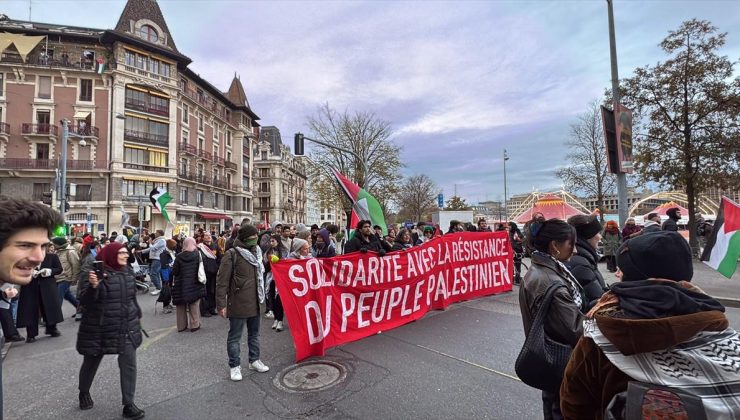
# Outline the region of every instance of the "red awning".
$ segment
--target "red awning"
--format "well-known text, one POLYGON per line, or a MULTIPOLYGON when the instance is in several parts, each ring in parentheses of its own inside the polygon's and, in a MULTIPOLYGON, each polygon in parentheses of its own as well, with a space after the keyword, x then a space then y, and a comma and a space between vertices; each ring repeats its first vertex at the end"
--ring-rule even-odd
POLYGON ((230 216, 224 214, 210 213, 196 213, 204 219, 209 220, 232 219, 230 216))

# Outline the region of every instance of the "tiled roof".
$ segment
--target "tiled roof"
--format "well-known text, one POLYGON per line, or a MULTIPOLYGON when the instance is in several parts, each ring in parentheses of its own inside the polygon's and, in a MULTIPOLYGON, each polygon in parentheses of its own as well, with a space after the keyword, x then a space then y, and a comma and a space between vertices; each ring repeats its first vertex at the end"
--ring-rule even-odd
POLYGON ((245 106, 248 108, 250 108, 246 94, 242 85, 239 78, 235 76, 232 82, 226 95, 232 103, 238 106, 245 106))
POLYGON ((166 46, 179 53, 176 47, 171 33, 167 25, 160 8, 156 0, 128 0, 116 26, 114 31, 130 33, 130 21, 138 21, 142 19, 147 19, 157 24, 167 34, 166 41, 166 46))

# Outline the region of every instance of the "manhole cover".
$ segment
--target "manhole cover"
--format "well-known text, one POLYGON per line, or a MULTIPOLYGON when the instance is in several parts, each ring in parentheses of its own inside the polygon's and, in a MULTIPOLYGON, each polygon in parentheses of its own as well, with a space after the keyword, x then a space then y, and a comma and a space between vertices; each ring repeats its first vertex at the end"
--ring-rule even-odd
POLYGON ((308 362, 289 367, 280 372, 274 381, 275 385, 284 390, 294 392, 306 392, 323 390, 343 381, 346 377, 346 369, 341 365, 337 363, 329 361, 318 361, 314 362, 308 362))

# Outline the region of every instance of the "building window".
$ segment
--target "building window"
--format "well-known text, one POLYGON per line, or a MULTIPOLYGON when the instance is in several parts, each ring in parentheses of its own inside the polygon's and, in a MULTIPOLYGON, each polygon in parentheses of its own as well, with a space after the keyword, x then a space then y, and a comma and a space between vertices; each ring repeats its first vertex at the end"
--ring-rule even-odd
POLYGON ((260 168, 259 172, 259 176, 263 178, 265 177, 269 177, 269 168, 260 168))
POLYGON ((252 212, 252 202, 250 198, 245 198, 246 202, 246 208, 245 206, 246 211, 252 212))
POLYGON ((182 134, 181 141, 181 142, 185 143, 189 143, 189 132, 185 130, 182 130, 181 136, 182 134))
POLYGON ((143 39, 153 43, 157 43, 159 41, 159 37, 156 30, 152 26, 148 25, 142 25, 139 30, 139 36, 143 39))
POLYGON ((204 143, 204 139, 200 137, 198 139, 198 150, 200 151, 205 150, 204 143))
POLYGON ((217 193, 213 193, 213 206, 214 208, 218 208, 219 206, 219 194, 217 193))
POLYGON ((167 188, 165 183, 124 179, 122 183, 122 196, 149 196, 149 193, 156 187, 167 188))
POLYGON ((232 155, 230 151, 227 151, 226 154, 226 160, 227 162, 231 162, 232 160, 232 155))
POLYGON ((150 91, 142 91, 138 89, 132 89, 127 86, 125 94, 125 107, 128 109, 133 109, 163 116, 169 116, 169 99, 155 94, 150 91))
POLYGON ((263 160, 267 160, 267 151, 261 151, 261 159, 263 160))
POLYGON ((189 107, 187 104, 183 104, 182 107, 182 123, 186 125, 190 124, 189 123, 189 107))
POLYGON ((92 101, 93 81, 90 79, 80 79, 80 87, 79 100, 88 102, 92 101))
POLYGON ((124 167, 129 168, 136 169, 151 170, 159 172, 167 172, 168 160, 168 153, 164 151, 147 150, 138 148, 124 147, 124 167))
POLYGON ((205 131, 204 130, 204 118, 203 114, 198 113, 198 130, 201 132, 205 131))
POLYGON ((224 210, 232 210, 232 197, 231 197, 228 195, 224 195, 224 210))
POLYGON ((126 116, 124 138, 128 140, 165 146, 169 146, 169 124, 128 115, 130 116, 126 116))
POLYGON ((204 192, 201 190, 196 190, 196 205, 200 206, 204 206, 203 205, 204 192))
POLYGON ((43 193, 51 192, 50 191, 52 186, 48 183, 34 183, 33 186, 33 194, 32 199, 35 201, 42 201, 43 197, 43 193))
POLYGON ((219 155, 219 149, 218 145, 214 144, 213 147, 213 155, 214 157, 218 157, 219 155))
POLYGON ((0 97, 4 96, 4 73, 0 72, 0 97))
POLYGON ((37 143, 36 146, 36 159, 39 159, 46 160, 50 159, 50 151, 49 144, 45 143, 37 143))
POLYGON ((183 204, 187 205, 188 203, 188 189, 183 187, 181 189, 180 187, 179 197, 180 203, 183 204))
MULTIPOLYGON (((226 133, 226 145, 229 147, 233 146, 232 145, 232 135, 231 131, 227 130, 226 133)), ((2 96, 1 94, 1 90, 0 91, 0 96, 2 96)), ((1 84, 1 79, 0 82, 1 84)), ((1 73, 0 75, 1 77, 1 73)), ((0 88, 1 89, 1 87, 0 88)))
POLYGON ((213 179, 214 181, 218 181, 219 179, 219 174, 218 169, 213 169, 213 179))
POLYGON ((51 76, 39 76, 38 93, 38 98, 47 99, 51 99, 51 76))
MULTIPOLYGON (((75 194, 72 200, 75 201, 91 201, 92 199, 91 188, 91 184, 77 184, 75 194)), ((68 186, 66 191, 70 191, 69 186, 68 186)))
POLYGON ((197 176, 200 182, 201 180, 201 183, 204 176, 204 167, 202 164, 198 164, 197 167, 197 176))
POLYGON ((213 131, 213 137, 215 141, 218 141, 219 139, 219 128, 218 124, 214 124, 213 131))

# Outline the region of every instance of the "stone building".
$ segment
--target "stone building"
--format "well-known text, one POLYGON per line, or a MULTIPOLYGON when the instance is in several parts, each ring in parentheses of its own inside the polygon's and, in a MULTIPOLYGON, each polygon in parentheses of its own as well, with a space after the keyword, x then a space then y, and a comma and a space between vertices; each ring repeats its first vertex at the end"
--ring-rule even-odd
POLYGON ((282 143, 279 128, 272 126, 261 127, 259 141, 254 148, 254 174, 255 196, 254 211, 259 220, 271 224, 276 221, 293 224, 306 223, 306 178, 305 157, 292 155, 289 147, 282 143))
MULTIPOLYGON (((220 90, 188 68, 191 60, 178 50, 157 2, 152 0, 129 0, 113 29, 97 29, 19 21, 0 16, 0 194, 41 200, 44 193, 54 190, 62 166, 63 120, 69 121, 66 183, 77 186, 69 197, 70 211, 64 216, 75 231, 111 231, 120 229, 122 210, 129 214, 131 225, 138 226, 139 204, 149 205, 149 193, 155 187, 166 187, 174 200, 166 207, 176 229, 189 232, 198 227, 221 230, 244 217, 253 217, 251 182, 251 153, 259 133, 258 117, 251 109, 240 80, 235 76, 227 93, 220 90)), ((140 223, 151 229, 170 227, 156 209, 149 220, 140 223)))

